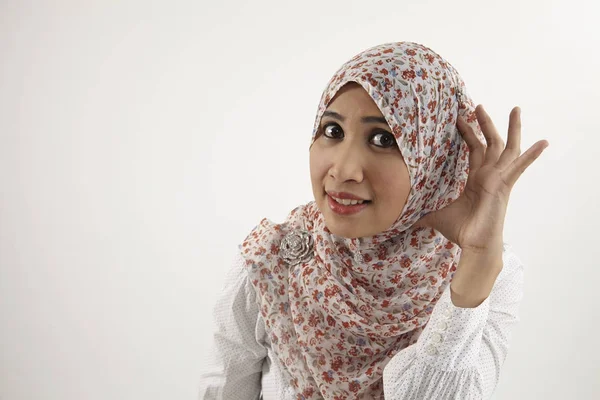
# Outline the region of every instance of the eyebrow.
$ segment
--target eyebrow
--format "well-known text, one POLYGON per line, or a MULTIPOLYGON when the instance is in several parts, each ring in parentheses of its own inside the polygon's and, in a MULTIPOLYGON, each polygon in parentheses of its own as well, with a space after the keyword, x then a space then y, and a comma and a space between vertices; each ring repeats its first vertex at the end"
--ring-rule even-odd
MULTIPOLYGON (((366 123, 380 123, 388 125, 386 119, 382 117, 372 116, 366 116, 368 117, 363 117, 361 118, 361 122, 366 123)), ((328 116, 343 122, 346 118, 340 114, 332 111, 324 111, 323 116, 328 116)))

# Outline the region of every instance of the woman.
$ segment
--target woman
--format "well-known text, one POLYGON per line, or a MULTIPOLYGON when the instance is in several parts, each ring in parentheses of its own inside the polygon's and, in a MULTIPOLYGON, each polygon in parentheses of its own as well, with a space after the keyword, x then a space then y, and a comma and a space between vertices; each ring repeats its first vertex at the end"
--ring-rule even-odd
POLYGON ((510 191, 521 174, 549 144, 542 140, 520 155, 520 111, 517 106, 511 112, 506 146, 482 106, 475 108, 456 69, 433 51, 412 41, 380 45, 362 52, 342 66, 329 83, 319 105, 310 148, 310 167, 314 201, 293 210, 282 225, 264 219, 245 239, 228 278, 227 286, 215 310, 217 330, 208 371, 201 377, 201 399, 253 399, 262 392, 263 399, 488 399, 497 383, 522 294, 523 265, 503 241, 503 227, 510 191))

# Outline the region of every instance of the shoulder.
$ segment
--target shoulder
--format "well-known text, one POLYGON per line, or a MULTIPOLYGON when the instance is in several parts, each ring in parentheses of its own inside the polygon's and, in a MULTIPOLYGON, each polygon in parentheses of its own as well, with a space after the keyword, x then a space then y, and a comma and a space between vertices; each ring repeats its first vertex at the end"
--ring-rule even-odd
POLYGON ((246 263, 238 245, 237 251, 234 254, 230 267, 226 273, 222 298, 237 299, 238 302, 241 299, 252 299, 254 296, 254 292, 249 284, 249 279, 247 271, 245 267, 246 263))

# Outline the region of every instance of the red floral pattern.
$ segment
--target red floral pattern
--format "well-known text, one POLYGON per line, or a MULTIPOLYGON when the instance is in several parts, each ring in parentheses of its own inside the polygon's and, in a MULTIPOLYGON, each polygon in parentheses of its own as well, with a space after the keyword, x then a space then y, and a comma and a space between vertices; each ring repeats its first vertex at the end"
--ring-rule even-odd
POLYGON ((364 51, 342 66, 329 83, 321 98, 313 132, 314 141, 322 114, 337 91, 347 82, 357 82, 369 93, 390 125, 409 170, 412 188, 404 211, 390 229, 369 238, 344 238, 333 235, 327 228, 322 215, 314 202, 295 208, 281 225, 263 219, 242 243, 242 252, 274 350, 288 374, 298 399, 383 399, 383 368, 395 354, 416 341, 428 321, 435 304, 452 279, 461 250, 434 230, 410 228, 420 217, 443 207, 458 198, 465 186, 468 173, 468 149, 456 127, 458 112, 472 123, 482 141, 483 135, 473 116, 474 106, 457 71, 446 61, 427 47, 411 42, 401 42, 381 45, 364 51), (313 257, 291 267, 279 253, 278 245, 286 234, 297 229, 308 231, 313 237, 313 257), (359 265, 352 256, 358 250, 364 256, 359 265), (462 103, 457 100, 457 91, 462 92, 462 103))

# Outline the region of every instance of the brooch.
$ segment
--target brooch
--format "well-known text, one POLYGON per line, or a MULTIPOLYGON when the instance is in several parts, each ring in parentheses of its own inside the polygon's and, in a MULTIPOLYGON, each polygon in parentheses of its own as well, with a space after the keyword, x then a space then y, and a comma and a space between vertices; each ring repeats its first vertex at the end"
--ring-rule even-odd
POLYGON ((293 266, 309 260, 313 257, 313 240, 312 236, 309 232, 302 230, 294 230, 286 235, 282 240, 279 248, 280 254, 285 261, 290 265, 293 266))

